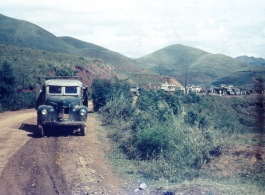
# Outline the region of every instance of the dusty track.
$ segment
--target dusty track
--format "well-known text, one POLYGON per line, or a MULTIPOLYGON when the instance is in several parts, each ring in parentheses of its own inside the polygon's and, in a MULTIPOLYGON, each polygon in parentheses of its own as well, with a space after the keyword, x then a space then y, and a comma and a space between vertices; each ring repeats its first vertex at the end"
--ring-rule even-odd
POLYGON ((29 110, 1 113, 0 116, 0 171, 0 194, 8 194, 12 195, 19 194, 87 194, 117 194, 119 193, 124 194, 120 186, 121 182, 112 172, 107 163, 104 159, 104 155, 101 144, 97 140, 96 128, 100 128, 100 123, 96 118, 94 113, 89 113, 88 122, 87 136, 84 137, 80 136, 78 131, 69 131, 62 129, 51 129, 45 138, 38 138, 36 134, 37 129, 36 122, 36 110, 29 110))

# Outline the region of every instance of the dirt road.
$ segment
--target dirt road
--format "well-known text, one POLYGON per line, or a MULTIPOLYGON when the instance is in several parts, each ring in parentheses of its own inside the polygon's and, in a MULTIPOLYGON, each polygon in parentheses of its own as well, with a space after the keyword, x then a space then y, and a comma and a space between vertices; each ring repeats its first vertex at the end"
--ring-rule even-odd
POLYGON ((102 150, 102 145, 97 140, 97 135, 96 128, 100 126, 100 122, 96 119, 95 114, 89 112, 88 123, 87 136, 83 137, 76 131, 69 131, 62 129, 54 129, 48 133, 46 137, 40 138, 36 135, 37 130, 36 121, 36 111, 32 109, 27 110, 11 112, 0 113, 0 190, 0 194, 6 195, 27 194, 47 194, 51 195, 56 194, 124 194, 121 186, 122 182, 112 172, 104 158, 104 153, 102 150))

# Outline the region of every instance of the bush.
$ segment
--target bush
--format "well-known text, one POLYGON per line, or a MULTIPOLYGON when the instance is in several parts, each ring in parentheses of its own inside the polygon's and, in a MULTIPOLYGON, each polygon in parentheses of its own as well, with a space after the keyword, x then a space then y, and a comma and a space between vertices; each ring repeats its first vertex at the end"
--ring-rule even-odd
POLYGON ((6 97, 7 97, 12 94, 16 93, 17 85, 16 77, 15 76, 13 72, 13 69, 11 64, 9 64, 5 61, 2 66, 1 70, 0 71, 0 99, 6 97))
POLYGON ((108 80, 104 80, 94 79, 92 85, 91 84, 92 92, 92 96, 94 108, 94 111, 98 111, 101 107, 105 106, 110 95, 112 86, 110 81, 108 80))
POLYGON ((191 124, 189 125, 194 126, 196 121, 197 123, 199 120, 199 115, 196 111, 192 110, 190 110, 189 112, 188 110, 187 116, 186 114, 185 119, 186 123, 191 124))
MULTIPOLYGON (((203 132, 193 128, 184 122, 184 116, 180 114, 176 118, 174 115, 172 110, 168 107, 163 107, 153 104, 149 104, 153 109, 147 108, 140 110, 137 101, 135 108, 130 110, 128 117, 125 117, 120 120, 120 111, 132 106, 125 101, 124 97, 107 103, 107 105, 99 110, 103 117, 103 122, 106 122, 106 118, 109 118, 114 125, 109 130, 109 136, 126 155, 130 159, 136 159, 140 170, 140 172, 153 179, 165 178, 171 181, 181 181, 185 179, 191 179, 198 175, 205 160, 208 161, 210 157, 209 152, 220 146, 216 141, 212 131, 203 132)), ((154 95, 152 91, 144 94, 154 95)))
POLYGON ((185 97, 183 100, 183 102, 187 104, 192 103, 203 103, 200 101, 202 101, 201 97, 200 97, 194 92, 190 92, 190 93, 183 97, 185 97))
POLYGON ((180 102, 177 96, 171 94, 167 94, 165 98, 165 100, 169 106, 173 111, 173 112, 176 116, 179 112, 180 110, 180 102))
POLYGON ((92 84, 91 86, 93 93, 92 91, 92 96, 94 108, 95 111, 98 111, 101 107, 105 106, 107 102, 113 100, 123 94, 125 97, 130 99, 132 97, 130 91, 130 87, 128 83, 125 82, 127 81, 120 81, 116 78, 114 83, 110 83, 112 82, 109 80, 100 80, 96 78, 97 79, 94 79, 92 84))
MULTIPOLYGON (((22 93, 18 94, 16 93, 17 87, 17 82, 16 77, 15 77, 13 72, 12 65, 11 65, 6 62, 4 62, 2 67, 0 71, 0 112, 7 111, 12 111, 30 108, 33 108, 35 105, 35 94, 31 92, 22 93)), ((25 75, 24 80, 25 83, 29 81, 26 80, 28 79, 27 75, 25 75)))
POLYGON ((34 108, 35 106, 36 97, 35 99, 35 93, 31 92, 24 92, 26 93, 14 94, 10 95, 5 97, 1 99, 2 111, 14 111, 24 109, 34 108))
POLYGON ((122 94, 121 95, 114 99, 108 102, 107 102, 106 106, 102 107, 99 111, 102 116, 103 116, 102 120, 104 124, 108 125, 111 124, 115 124, 117 125, 121 123, 121 120, 126 121, 131 120, 129 119, 133 116, 133 112, 135 111, 134 105, 133 107, 131 100, 127 98, 122 94))

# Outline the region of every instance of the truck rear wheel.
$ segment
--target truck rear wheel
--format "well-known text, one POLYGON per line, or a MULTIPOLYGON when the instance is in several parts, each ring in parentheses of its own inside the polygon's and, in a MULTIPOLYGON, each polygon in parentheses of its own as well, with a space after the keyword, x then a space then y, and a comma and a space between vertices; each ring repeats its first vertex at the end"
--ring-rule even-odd
POLYGON ((38 133, 40 137, 44 137, 44 130, 42 125, 38 125, 38 133))
POLYGON ((83 126, 81 128, 80 126, 81 135, 84 136, 86 135, 86 128, 87 127, 83 126))

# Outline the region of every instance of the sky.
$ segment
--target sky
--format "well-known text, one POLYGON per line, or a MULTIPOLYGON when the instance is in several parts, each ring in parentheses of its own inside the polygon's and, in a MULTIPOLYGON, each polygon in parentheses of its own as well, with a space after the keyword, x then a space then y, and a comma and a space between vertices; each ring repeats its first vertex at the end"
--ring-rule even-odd
POLYGON ((35 0, 1 0, 0 9, 0 13, 6 16, 13 18, 27 21, 35 24, 57 36, 69 36, 110 49, 131 58, 138 58, 170 45, 180 44, 201 49, 208 52, 216 54, 222 54, 234 57, 245 55, 265 58, 265 0, 151 0, 62 0, 46 0, 42 2, 35 0))

